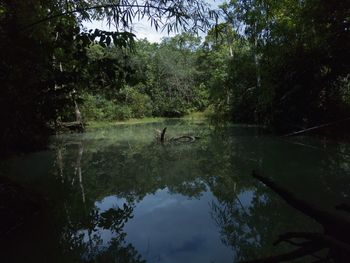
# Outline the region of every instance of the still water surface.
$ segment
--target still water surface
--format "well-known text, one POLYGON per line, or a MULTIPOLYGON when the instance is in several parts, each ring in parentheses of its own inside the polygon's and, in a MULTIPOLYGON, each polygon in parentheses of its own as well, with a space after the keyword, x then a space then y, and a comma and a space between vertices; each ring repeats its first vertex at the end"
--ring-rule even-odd
POLYGON ((282 139, 271 135, 255 127, 233 125, 220 128, 211 127, 207 122, 184 120, 167 120, 157 123, 122 125, 80 134, 61 135, 52 138, 49 150, 14 158, 0 166, 1 175, 7 175, 31 187, 46 198, 50 204, 46 216, 24 225, 19 233, 15 230, 2 246, 7 262, 162 262, 166 263, 187 262, 232 262, 275 254, 289 249, 288 245, 272 246, 278 235, 288 231, 303 231, 318 230, 319 226, 286 204, 274 193, 250 176, 253 169, 303 197, 328 209, 348 198, 350 191, 350 149, 348 144, 308 137, 282 139), (156 143, 153 130, 168 127, 167 137, 189 134, 201 137, 193 143, 156 143))

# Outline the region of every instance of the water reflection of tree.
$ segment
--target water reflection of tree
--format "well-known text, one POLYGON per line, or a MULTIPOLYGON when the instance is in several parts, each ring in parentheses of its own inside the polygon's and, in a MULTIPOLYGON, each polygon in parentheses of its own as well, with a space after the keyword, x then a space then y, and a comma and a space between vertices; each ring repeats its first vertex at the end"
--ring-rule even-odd
MULTIPOLYGON (((232 137, 232 130, 219 130, 190 145, 162 145, 155 143, 127 143, 122 141, 114 144, 101 146, 99 141, 89 141, 88 147, 82 142, 75 145, 66 145, 59 155, 64 159, 62 167, 58 166, 58 178, 65 177, 62 182, 67 213, 66 222, 72 222, 72 230, 68 237, 82 229, 91 229, 91 234, 96 234, 92 247, 99 248, 98 234, 92 230, 98 225, 94 202, 110 194, 125 199, 130 206, 157 190, 166 188, 173 193, 178 193, 195 198, 208 188, 213 192, 218 200, 211 205, 213 217, 221 229, 222 241, 236 252, 236 260, 250 259, 255 255, 266 256, 289 249, 287 245, 276 249, 271 242, 281 233, 292 230, 299 231, 317 228, 311 221, 297 213, 270 191, 256 182, 249 176, 253 168, 259 168, 284 185, 288 185, 293 189, 299 188, 307 195, 309 186, 325 190, 320 198, 335 197, 338 190, 344 196, 350 194, 346 176, 349 172, 347 160, 337 155, 293 148, 271 138, 260 139, 255 133, 246 135, 246 130, 236 131, 232 137), (313 171, 312 176, 306 177, 302 186, 294 175, 296 169, 295 164, 303 163, 308 171, 316 167, 315 162, 321 164, 319 170, 313 171), (252 196, 248 203, 240 202, 241 196, 248 195, 252 196)), ((111 251, 118 251, 130 246, 116 240, 103 250, 97 249, 92 255, 107 257, 111 251)), ((82 240, 78 238, 77 244, 87 245, 82 240)))
POLYGON ((201 177, 201 170, 197 163, 193 163, 193 148, 186 146, 172 146, 166 147, 155 143, 144 145, 135 145, 131 148, 127 145, 113 146, 107 147, 100 151, 95 152, 90 155, 85 164, 89 167, 85 172, 85 177, 93 180, 87 182, 89 189, 95 191, 95 196, 115 195, 122 198, 132 201, 140 200, 147 194, 153 193, 159 189, 168 188, 170 192, 179 193, 189 196, 196 197, 205 189, 205 184, 201 177))
MULTIPOLYGON (((288 232, 306 232, 315 231, 319 232, 321 228, 308 218, 289 207, 274 193, 256 182, 249 182, 253 195, 250 203, 243 207, 238 197, 243 194, 249 192, 243 180, 239 180, 238 184, 234 183, 228 186, 229 180, 219 187, 236 189, 236 193, 225 194, 225 192, 217 191, 218 202, 212 203, 212 211, 213 217, 221 230, 222 238, 224 243, 234 248, 237 260, 242 260, 263 258, 296 249, 286 244, 274 248, 273 243, 281 234, 288 232)), ((344 152, 344 145, 337 144, 326 150, 310 150, 290 149, 288 156, 282 156, 270 155, 266 150, 260 159, 263 166, 270 176, 289 188, 298 190, 306 200, 310 200, 323 207, 328 208, 350 195, 349 181, 348 177, 350 170, 348 163, 346 149, 344 152), (314 169, 305 169, 311 173, 305 176, 305 180, 301 181, 295 179, 298 170, 289 166, 290 162, 293 167, 294 163, 309 165, 314 169), (268 164, 272 162, 282 166, 281 173, 276 173, 268 164), (284 172, 288 176, 282 177, 284 172), (289 159, 289 164, 285 159, 289 159), (315 167, 315 163, 320 164, 315 167)), ((272 152, 284 152, 285 145, 277 144, 281 149, 272 152)), ((311 257, 305 258, 306 262, 312 262, 319 259, 311 257)), ((274 146, 270 142, 267 146, 274 146)))
POLYGON ((132 215, 133 204, 148 194, 153 193, 159 189, 167 188, 170 192, 183 194, 192 197, 199 197, 201 193, 206 190, 206 183, 201 170, 201 165, 207 157, 202 151, 207 142, 194 145, 168 145, 164 146, 156 143, 139 144, 123 143, 101 147, 97 144, 96 148, 81 140, 71 142, 65 141, 57 142, 56 149, 56 167, 57 181, 59 188, 56 192, 56 197, 62 204, 56 211, 56 220, 61 220, 60 225, 62 230, 60 243, 65 254, 77 259, 81 257, 84 261, 99 260, 104 260, 116 254, 121 253, 118 257, 124 256, 124 262, 137 262, 142 260, 131 245, 124 242, 125 234, 122 227, 132 215), (126 200, 125 206, 102 212, 95 207, 95 202, 110 194, 126 200), (101 229, 106 229, 113 233, 113 237, 107 245, 101 235, 101 229), (198 161, 194 162, 194 154, 198 161))
POLYGON ((116 205, 106 210, 102 210, 95 206, 95 202, 98 198, 90 193, 89 189, 84 185, 86 176, 86 166, 84 166, 84 141, 75 141, 56 144, 56 156, 57 178, 61 186, 57 192, 55 198, 59 199, 59 203, 55 205, 54 211, 55 227, 58 231, 57 238, 59 250, 63 259, 78 262, 95 262, 107 260, 111 260, 119 262, 144 262, 132 245, 125 242, 126 235, 123 231, 124 226, 132 216, 134 206, 132 202, 125 203, 121 206, 116 205), (109 241, 103 240, 102 233, 106 230, 109 232, 111 237, 109 241), (84 192, 87 188, 87 194, 84 192))
POLYGON ((258 184, 253 178, 249 176, 253 167, 264 167, 265 162, 269 162, 270 155, 266 151, 266 146, 271 146, 271 141, 262 141, 252 136, 243 137, 227 136, 224 143, 216 143, 217 150, 211 152, 218 155, 212 158, 213 161, 208 160, 202 164, 207 174, 207 182, 211 190, 215 195, 218 200, 211 204, 212 214, 213 218, 219 227, 223 243, 232 248, 235 253, 235 260, 251 259, 255 255, 269 255, 277 251, 283 251, 288 249, 287 245, 281 247, 275 248, 271 241, 275 239, 281 232, 294 229, 303 230, 309 228, 315 228, 313 222, 301 216, 286 205, 276 196, 272 192, 258 184))
MULTIPOLYGON (((168 145, 164 146, 156 143, 137 144, 123 143, 101 147, 85 152, 81 164, 84 178, 87 200, 97 200, 109 195, 114 195, 127 200, 131 203, 139 201, 145 196, 160 189, 168 188, 170 192, 177 193, 192 197, 199 197, 202 192, 209 188, 219 200, 221 206, 226 205, 225 212, 233 225, 226 224, 226 232, 231 236, 224 242, 236 251, 241 251, 242 256, 251 252, 257 247, 266 246, 267 242, 261 242, 259 228, 255 228, 255 224, 259 223, 268 226, 269 218, 265 218, 257 212, 253 214, 266 220, 253 220, 250 213, 241 214, 240 207, 236 207, 234 190, 239 194, 245 191, 252 191, 256 190, 252 179, 243 175, 249 174, 251 167, 261 162, 261 154, 256 149, 256 142, 248 136, 238 137, 231 136, 226 132, 214 133, 191 145, 168 145), (242 231, 247 228, 243 223, 251 219, 252 232, 244 235, 242 231), (235 237, 235 242, 231 242, 235 237)), ((71 162, 77 164, 76 158, 71 157, 71 162)), ((265 231, 270 234, 271 228, 265 231)), ((266 207, 266 215, 270 208, 266 207)))
POLYGON ((228 200, 220 200, 217 202, 213 202, 211 206, 213 218, 219 227, 223 243, 230 247, 235 251, 235 260, 244 260, 266 256, 287 250, 290 246, 282 245, 277 248, 273 246, 272 241, 276 239, 280 233, 293 230, 303 230, 316 228, 312 222, 298 214, 294 211, 283 204, 279 198, 275 197, 269 192, 257 188, 255 192, 249 192, 253 195, 249 204, 242 205, 238 199, 228 200))

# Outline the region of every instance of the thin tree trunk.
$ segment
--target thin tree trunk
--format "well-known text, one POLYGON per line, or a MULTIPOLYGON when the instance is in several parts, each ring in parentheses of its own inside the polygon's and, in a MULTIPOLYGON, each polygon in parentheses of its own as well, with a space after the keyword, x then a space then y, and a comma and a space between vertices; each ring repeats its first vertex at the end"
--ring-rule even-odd
POLYGON ((76 100, 74 100, 75 108, 76 121, 81 127, 82 132, 84 130, 84 126, 81 113, 80 111, 77 103, 76 100))
MULTIPOLYGON (((256 80, 257 88, 259 88, 260 90, 261 84, 261 78, 260 69, 259 56, 257 50, 258 43, 257 32, 255 32, 254 41, 254 45, 255 49, 254 52, 254 56, 256 71, 256 80)), ((255 30, 257 30, 256 27, 257 27, 255 24, 255 30)))

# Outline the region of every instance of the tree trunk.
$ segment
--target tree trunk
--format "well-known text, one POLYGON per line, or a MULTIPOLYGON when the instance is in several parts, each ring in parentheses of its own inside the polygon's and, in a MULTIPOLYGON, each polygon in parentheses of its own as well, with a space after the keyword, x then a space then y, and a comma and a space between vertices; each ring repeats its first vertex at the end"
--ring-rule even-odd
POLYGON ((76 122, 79 123, 80 127, 81 127, 81 131, 85 130, 84 129, 84 126, 81 113, 80 111, 77 103, 76 100, 74 100, 75 108, 76 122))

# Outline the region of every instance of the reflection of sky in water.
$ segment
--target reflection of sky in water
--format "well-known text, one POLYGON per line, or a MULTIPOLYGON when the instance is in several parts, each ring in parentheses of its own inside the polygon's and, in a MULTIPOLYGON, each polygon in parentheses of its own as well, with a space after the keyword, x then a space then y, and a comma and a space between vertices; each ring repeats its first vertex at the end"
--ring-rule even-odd
MULTIPOLYGON (((136 204, 134 211, 134 217, 125 226, 124 231, 127 233, 126 242, 131 243, 147 262, 220 262, 232 262, 234 255, 233 251, 224 245, 220 240, 219 228, 216 225, 210 214, 210 203, 217 200, 210 192, 203 193, 200 199, 191 199, 179 194, 169 194, 168 189, 158 190, 155 194, 147 195, 143 200, 136 204)), ((116 205, 121 205, 125 200, 110 196, 95 204, 102 210, 105 210, 116 205)), ((108 240, 112 237, 110 233, 103 231, 103 238, 108 240)))

